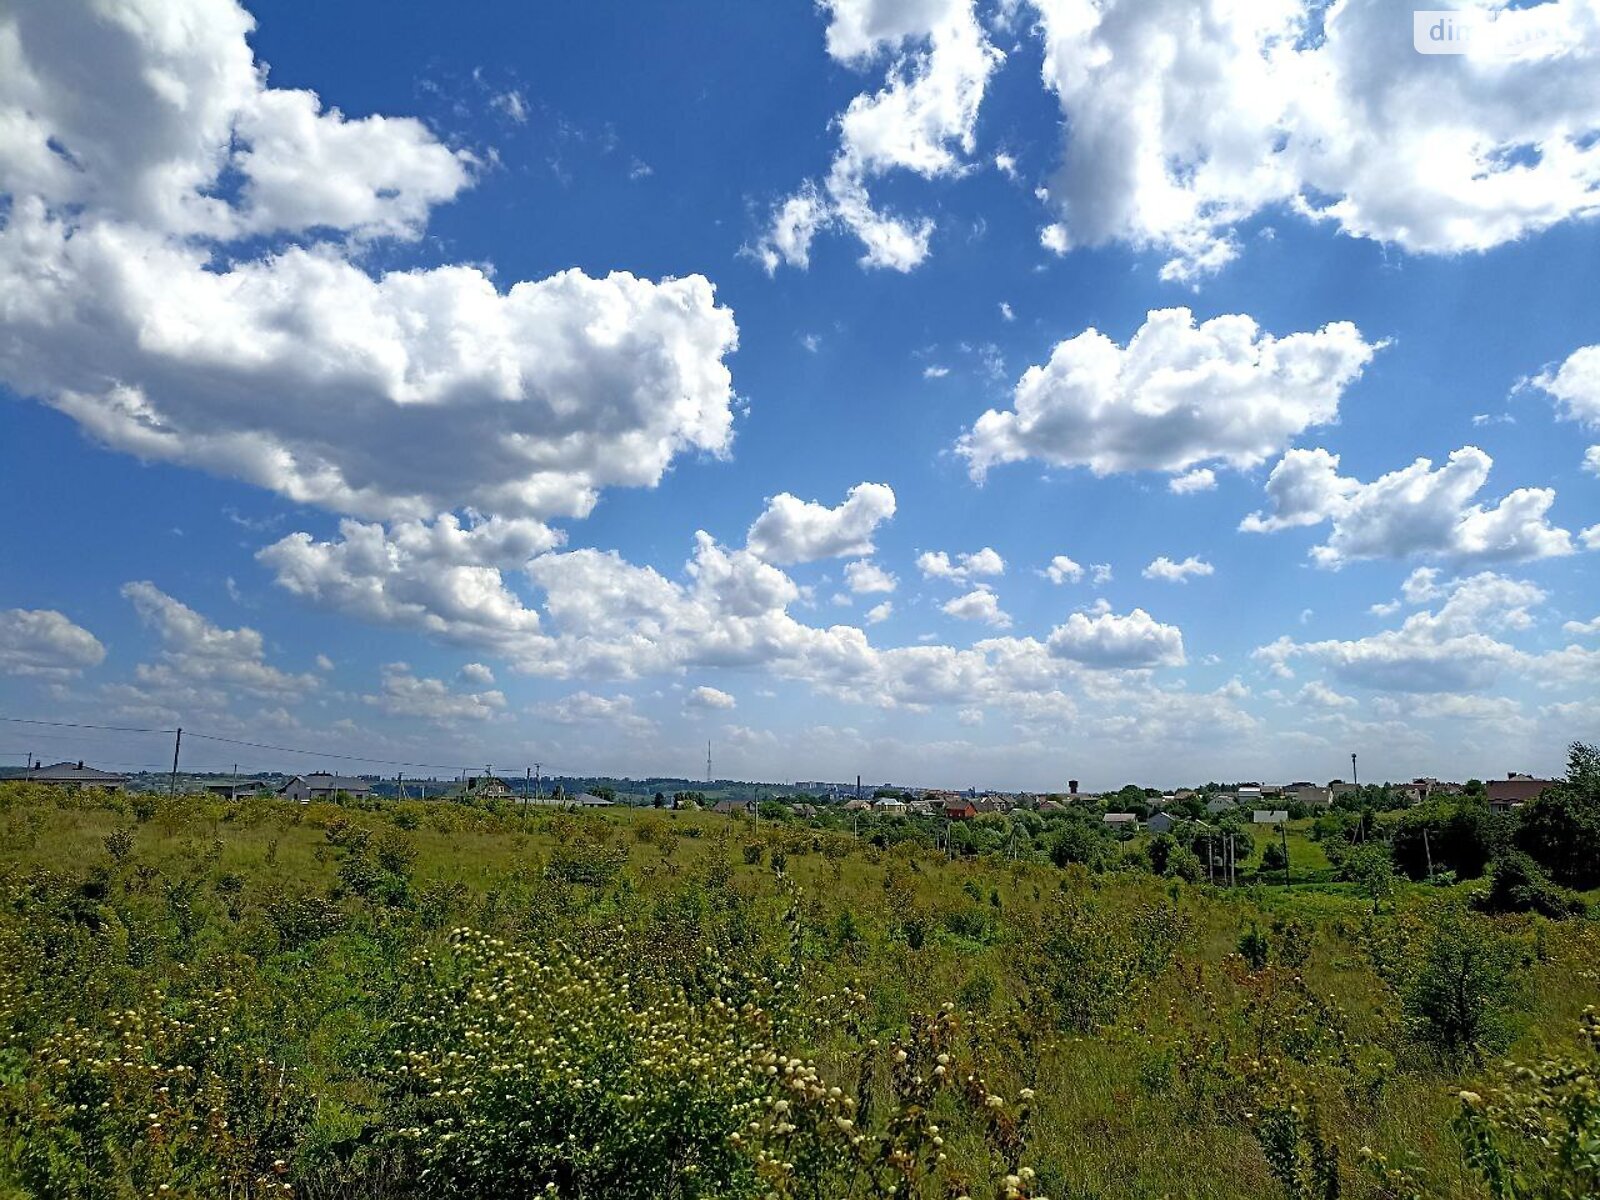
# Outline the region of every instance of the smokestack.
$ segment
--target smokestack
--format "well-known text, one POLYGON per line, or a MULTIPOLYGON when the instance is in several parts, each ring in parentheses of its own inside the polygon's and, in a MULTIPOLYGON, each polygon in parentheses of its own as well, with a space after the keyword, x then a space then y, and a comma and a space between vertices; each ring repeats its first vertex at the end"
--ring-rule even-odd
POLYGON ((861 776, 858 774, 856 782, 855 793, 856 798, 859 799, 861 794, 861 776))
POLYGON ((1068 780, 1069 792, 1070 795, 1075 796, 1078 794, 1079 785, 1079 781, 1074 779, 1068 780))

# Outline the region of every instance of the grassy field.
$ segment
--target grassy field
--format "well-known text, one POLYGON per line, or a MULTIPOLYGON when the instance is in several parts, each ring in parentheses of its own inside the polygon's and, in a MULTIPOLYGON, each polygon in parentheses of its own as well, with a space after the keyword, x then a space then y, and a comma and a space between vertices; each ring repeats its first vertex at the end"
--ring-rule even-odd
POLYGON ((1047 832, 1008 854, 951 858, 896 826, 849 833, 822 825, 643 810, 500 812, 429 802, 374 807, 94 797, 0 784, 0 1104, 0 1196, 1042 1196, 1049 1197, 1490 1196, 1462 1143, 1489 1128, 1460 1095, 1495 1095, 1505 1060, 1579 1053, 1582 1010, 1596 1001, 1600 938, 1592 920, 1476 916, 1458 888, 1400 884, 1390 895, 1327 882, 1329 861, 1300 827, 1289 835, 1292 875, 1317 882, 1224 890, 1156 876, 1125 861, 1101 871, 1051 865, 1047 832))

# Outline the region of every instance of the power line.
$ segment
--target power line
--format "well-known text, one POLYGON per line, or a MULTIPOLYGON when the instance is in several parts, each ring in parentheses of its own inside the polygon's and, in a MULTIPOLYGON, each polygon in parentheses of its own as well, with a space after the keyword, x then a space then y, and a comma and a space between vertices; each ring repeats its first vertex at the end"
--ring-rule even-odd
MULTIPOLYGON (((461 765, 390 759, 329 751, 321 749, 284 746, 212 734, 185 728, 183 734, 192 739, 279 753, 292 754, 365 764, 455 772, 475 770, 461 765)), ((0 722, 37 727, 147 734, 177 735, 178 729, 113 726, 76 722, 56 721, 0 716, 0 722)), ((57 735, 41 734, 43 738, 57 735)))
POLYGON ((29 719, 10 717, 0 717, 0 722, 35 726, 149 734, 172 734, 177 732, 173 729, 127 727, 29 719))
POLYGON ((299 754, 368 764, 456 771, 474 768, 464 768, 459 764, 447 764, 385 759, 366 756, 329 752, 324 750, 299 748, 268 744, 186 730, 188 736, 215 742, 283 753, 299 754))

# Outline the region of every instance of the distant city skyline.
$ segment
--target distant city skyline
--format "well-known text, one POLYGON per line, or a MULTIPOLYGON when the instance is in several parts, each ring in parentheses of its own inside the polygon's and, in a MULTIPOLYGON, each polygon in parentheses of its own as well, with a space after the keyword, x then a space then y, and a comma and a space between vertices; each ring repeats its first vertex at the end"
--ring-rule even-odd
MULTIPOLYGON (((20 0, 0 17, 0 319, 0 715, 197 734, 306 750, 285 765, 343 753, 391 761, 532 764, 575 776, 703 775, 708 740, 718 775, 751 779, 875 775, 915 784, 1041 791, 1256 778, 1366 778, 1560 773, 1567 742, 1600 734, 1600 88, 1592 0, 1561 0, 1499 14, 1524 56, 1510 63, 1422 53, 1382 0, 1246 5, 859 0, 790 4, 454 6, 298 5, 279 0, 20 0)), ((0 766, 38 756, 162 768, 164 734, 0 725, 0 766)), ((197 736, 185 760, 221 769, 239 750, 197 736)))

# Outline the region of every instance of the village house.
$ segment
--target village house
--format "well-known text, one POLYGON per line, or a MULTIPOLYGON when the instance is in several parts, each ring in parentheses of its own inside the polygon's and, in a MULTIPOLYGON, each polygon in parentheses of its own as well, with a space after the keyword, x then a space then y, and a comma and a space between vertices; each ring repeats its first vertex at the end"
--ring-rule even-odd
POLYGON ((270 790, 270 784, 263 780, 254 779, 250 780, 221 782, 207 784, 205 790, 210 794, 232 801, 259 794, 270 790))
POLYGON ((1253 810, 1252 815, 1252 823, 1259 825, 1281 825, 1288 821, 1288 812, 1284 810, 1253 810))
POLYGON ((492 775, 468 776, 463 788, 456 794, 460 797, 481 800, 509 800, 517 798, 517 794, 505 780, 492 775))
POLYGON ((1163 811, 1153 815, 1146 821, 1145 826, 1150 833, 1169 833, 1177 823, 1176 819, 1170 814, 1163 811))
POLYGON ((1333 795, 1331 789, 1308 783, 1297 783, 1288 786, 1287 793, 1289 800, 1309 808, 1325 808, 1332 805, 1333 795))
POLYGON ((1537 798, 1548 788, 1554 786, 1554 781, 1512 772, 1503 780, 1492 780, 1487 783, 1487 797, 1491 808, 1497 811, 1506 811, 1517 808, 1537 798))
POLYGON ((943 807, 943 815, 949 820, 968 820, 978 816, 978 810, 971 801, 964 798, 957 798, 946 801, 943 807))
POLYGON ((1139 824, 1138 817, 1132 813, 1107 813, 1101 818, 1105 827, 1119 833, 1125 832, 1129 833, 1136 832, 1139 824))
POLYGON ((316 800, 328 800, 342 792, 354 798, 363 798, 371 792, 371 785, 365 780, 358 777, 337 776, 326 772, 316 772, 305 776, 295 775, 277 790, 279 797, 304 803, 316 800))
POLYGON ((41 765, 30 768, 25 778, 30 782, 49 784, 78 789, 89 788, 110 791, 122 791, 129 781, 127 775, 103 771, 87 766, 80 760, 75 763, 65 761, 46 766, 41 765))

